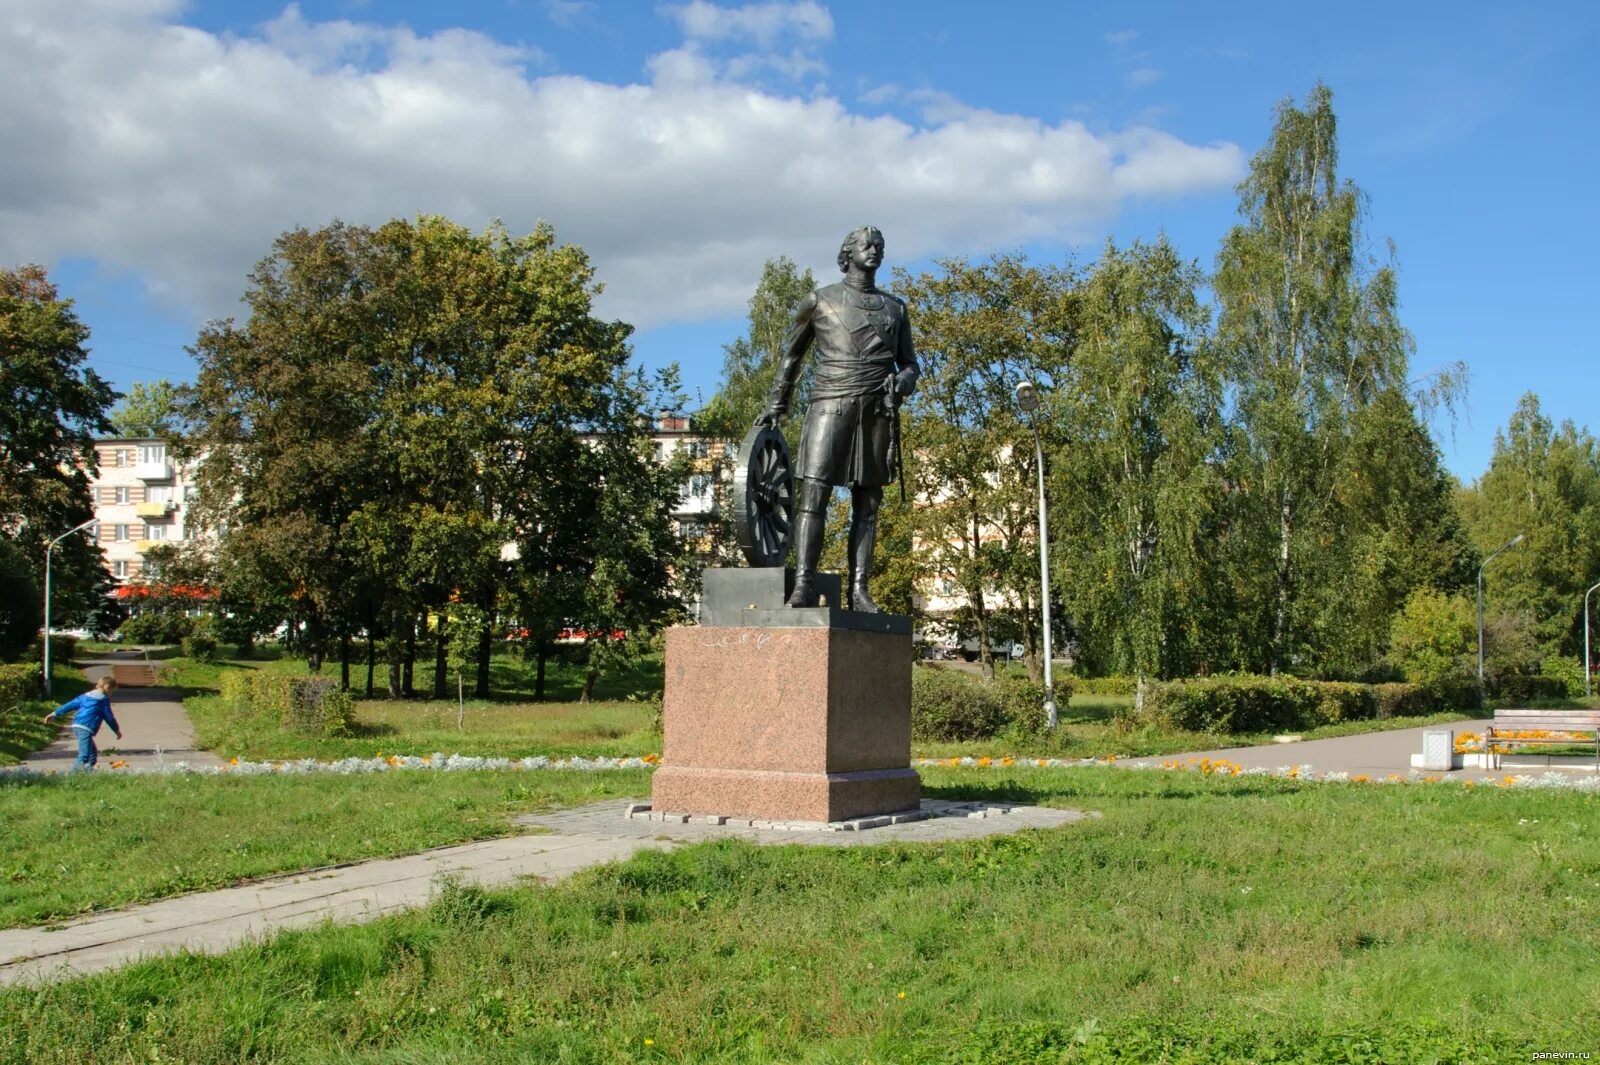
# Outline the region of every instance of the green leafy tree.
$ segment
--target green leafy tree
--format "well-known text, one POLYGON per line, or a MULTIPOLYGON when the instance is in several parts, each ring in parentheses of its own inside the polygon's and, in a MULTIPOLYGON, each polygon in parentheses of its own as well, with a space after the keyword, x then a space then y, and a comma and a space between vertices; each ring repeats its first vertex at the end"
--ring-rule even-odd
MULTIPOLYGON (((1070 343, 1072 273, 1062 268, 1032 265, 1020 256, 998 255, 982 263, 943 260, 936 271, 914 277, 897 274, 896 289, 908 300, 923 374, 906 410, 904 456, 908 487, 918 502, 910 517, 918 577, 958 590, 966 604, 947 621, 977 637, 984 675, 993 677, 993 618, 997 611, 1014 610, 1023 618, 1024 643, 1035 649, 1040 643, 1036 519, 1036 472, 1031 433, 1011 397, 1014 384, 1025 377, 1049 383, 1061 377, 1070 343)), ((1044 411, 1040 425, 1050 435, 1059 422, 1044 411)))
POLYGON ((149 384, 135 382, 119 400, 109 415, 113 430, 118 436, 168 438, 181 433, 181 406, 179 389, 167 380, 158 380, 149 384))
MULTIPOLYGON (((1568 421, 1558 426, 1543 414, 1537 395, 1523 395, 1506 428, 1497 433, 1489 468, 1474 490, 1464 493, 1463 506, 1474 544, 1486 555, 1520 533, 1525 541, 1497 558, 1484 572, 1485 596, 1490 610, 1525 614, 1537 658, 1552 655, 1579 656, 1582 642, 1582 601, 1585 590, 1600 578, 1600 447, 1589 431, 1568 421)), ((1486 655, 1495 653, 1494 633, 1486 637, 1486 655)))
POLYGON ((1221 427, 1222 373, 1214 348, 1207 343, 1208 314, 1196 295, 1202 276, 1164 240, 1120 250, 1110 245, 1073 294, 1074 341, 1071 372, 1052 412, 1070 432, 1070 442, 1052 453, 1052 508, 1058 565, 1085 658, 1138 677, 1137 696, 1142 705, 1145 678, 1182 671, 1192 665, 1191 639, 1200 610, 1202 538, 1220 486, 1213 461, 1221 427))
POLYGON ((1243 220, 1225 238, 1212 285, 1219 305, 1218 341, 1229 360, 1237 413, 1230 471, 1232 520, 1253 534, 1241 551, 1234 577, 1241 586, 1242 616, 1265 619, 1258 635, 1240 640, 1245 663, 1278 672, 1292 662, 1302 669, 1322 664, 1329 626, 1340 622, 1313 593, 1320 590, 1337 602, 1344 592, 1337 587, 1348 567, 1339 484, 1361 467, 1350 451, 1362 413, 1388 393, 1409 396, 1408 365, 1413 343, 1398 319, 1396 279, 1393 267, 1370 264, 1361 253, 1362 194, 1338 173, 1337 125, 1328 88, 1318 84, 1300 109, 1287 100, 1278 106, 1272 138, 1252 161, 1249 174, 1239 187, 1243 220))
POLYGON ((1446 595, 1430 588, 1421 588, 1413 591, 1393 620, 1390 653, 1393 660, 1412 682, 1430 683, 1466 674, 1470 670, 1476 642, 1475 607, 1465 596, 1446 595))
MULTIPOLYGON (((71 301, 62 299, 42 267, 29 265, 14 269, 0 268, 0 533, 14 543, 35 586, 42 586, 46 544, 94 515, 89 482, 98 469, 93 438, 109 429, 106 412, 115 396, 108 384, 86 365, 89 331, 75 315, 71 301)), ((80 534, 62 541, 52 554, 52 605, 55 622, 71 624, 88 616, 110 583, 99 547, 80 534)))

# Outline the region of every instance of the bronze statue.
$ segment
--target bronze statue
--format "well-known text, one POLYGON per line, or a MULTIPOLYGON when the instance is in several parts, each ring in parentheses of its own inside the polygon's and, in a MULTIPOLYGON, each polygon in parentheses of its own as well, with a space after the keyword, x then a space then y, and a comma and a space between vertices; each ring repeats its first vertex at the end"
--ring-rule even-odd
POLYGON ((875 288, 875 274, 883 258, 884 242, 881 231, 867 225, 851 232, 843 241, 837 260, 845 280, 818 289, 803 299, 785 343, 767 408, 755 424, 773 429, 786 412, 802 358, 814 342, 817 361, 796 464, 795 585, 787 605, 812 608, 818 601, 815 573, 821 551, 827 503, 833 486, 850 485, 852 492, 848 585, 851 610, 879 613, 867 591, 883 487, 896 478, 900 401, 913 392, 920 372, 914 353, 908 315, 903 300, 875 288))

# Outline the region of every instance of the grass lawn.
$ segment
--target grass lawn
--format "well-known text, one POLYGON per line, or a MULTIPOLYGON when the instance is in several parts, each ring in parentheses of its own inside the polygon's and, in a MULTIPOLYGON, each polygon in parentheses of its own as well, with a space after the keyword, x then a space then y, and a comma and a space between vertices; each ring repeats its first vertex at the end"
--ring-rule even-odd
POLYGON ((715 1061, 756 1062, 1487 1062, 1529 1060, 1534 1051, 1594 1051, 1600 994, 1600 798, 1567 792, 1423 786, 1304 785, 1282 780, 1095 769, 1017 770, 1004 776, 938 769, 924 774, 930 795, 1011 799, 1101 811, 1088 823, 971 843, 843 849, 709 843, 592 870, 563 885, 490 892, 454 888, 429 909, 366 925, 295 932, 221 956, 158 960, 58 986, 0 991, 0 1014, 13 1022, 0 1062, 295 1060, 352 1063, 715 1061))
POLYGON ((514 813, 648 792, 644 771, 576 772, 389 773, 350 778, 332 775, 259 777, 129 776, 105 772, 26 779, 0 777, 0 928, 33 925, 92 910, 232 884, 240 879, 374 857, 385 857, 512 832, 507 820, 514 813))

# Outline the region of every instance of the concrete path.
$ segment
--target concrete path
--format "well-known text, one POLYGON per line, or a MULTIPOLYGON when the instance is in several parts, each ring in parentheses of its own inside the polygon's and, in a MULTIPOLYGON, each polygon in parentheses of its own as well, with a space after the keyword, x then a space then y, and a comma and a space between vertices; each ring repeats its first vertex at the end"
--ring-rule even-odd
POLYGON ((516 823, 546 834, 514 836, 263 880, 218 891, 192 894, 40 928, 0 930, 0 985, 42 982, 110 969, 147 956, 176 952, 219 953, 279 931, 333 921, 351 924, 427 903, 445 876, 488 887, 528 880, 551 883, 590 866, 623 859, 644 848, 666 849, 712 839, 741 838, 764 844, 866 845, 890 842, 940 842, 1070 823, 1089 817, 1081 811, 927 801, 943 813, 927 820, 855 832, 766 830, 701 823, 673 824, 627 817, 628 800, 608 800, 591 806, 517 818, 516 823))
MULTIPOLYGON (((174 692, 163 688, 119 687, 113 694, 113 710, 122 728, 124 739, 119 742, 109 728, 103 728, 96 740, 100 753, 99 772, 106 772, 111 759, 128 761, 129 767, 150 768, 184 762, 196 767, 219 766, 223 761, 212 753, 197 749, 194 727, 174 692)), ((41 772, 70 770, 78 755, 74 730, 64 724, 56 741, 24 760, 24 767, 41 772)), ((92 682, 107 672, 115 662, 143 661, 142 657, 115 656, 79 662, 92 682)))
MULTIPOLYGON (((1395 774, 1403 778, 1412 773, 1411 756, 1422 753, 1422 727, 1336 738, 1186 753, 1139 761, 1222 759, 1250 768, 1272 768, 1309 765, 1316 773, 1341 772, 1367 775, 1380 780, 1395 774)), ((1507 772, 1545 771, 1546 765, 1542 758, 1531 756, 1517 759, 1505 758, 1500 773, 1474 769, 1461 769, 1438 775, 1458 780, 1498 777, 1507 772)), ((1427 727, 1483 734, 1490 719, 1457 722, 1427 727)))

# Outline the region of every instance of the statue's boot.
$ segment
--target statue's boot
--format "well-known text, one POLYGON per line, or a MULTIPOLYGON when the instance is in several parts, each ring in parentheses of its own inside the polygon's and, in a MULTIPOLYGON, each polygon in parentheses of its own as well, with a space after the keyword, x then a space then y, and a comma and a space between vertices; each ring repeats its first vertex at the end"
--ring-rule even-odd
POLYGON ((787 606, 801 608, 818 606, 819 596, 814 579, 823 544, 825 521, 825 509, 830 487, 808 479, 801 479, 797 486, 797 506, 795 530, 796 565, 794 588, 787 602, 787 606))
POLYGON ((880 609, 870 596, 868 589, 872 568, 872 559, 875 546, 877 514, 882 496, 882 489, 856 488, 853 494, 852 519, 848 544, 850 608, 856 612, 879 613, 880 609))

